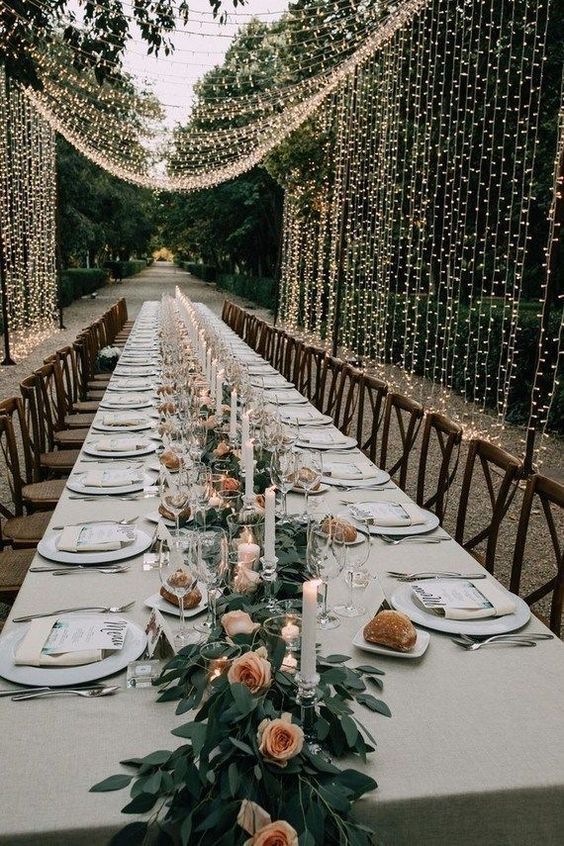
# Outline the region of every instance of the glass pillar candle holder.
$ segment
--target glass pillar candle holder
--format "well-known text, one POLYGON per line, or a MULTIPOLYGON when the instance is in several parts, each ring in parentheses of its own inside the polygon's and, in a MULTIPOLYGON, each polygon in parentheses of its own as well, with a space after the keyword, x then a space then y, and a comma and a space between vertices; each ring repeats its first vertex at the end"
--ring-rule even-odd
POLYGON ((210 641, 202 646, 200 650, 200 656, 205 665, 208 679, 208 684, 212 684, 214 681, 227 673, 233 660, 241 654, 241 647, 230 643, 226 641, 210 641))
POLYGON ((264 622, 263 627, 270 641, 273 648, 280 639, 284 642, 286 650, 281 669, 284 671, 292 674, 296 672, 298 665, 297 656, 301 647, 301 615, 293 611, 289 611, 269 618, 264 622))

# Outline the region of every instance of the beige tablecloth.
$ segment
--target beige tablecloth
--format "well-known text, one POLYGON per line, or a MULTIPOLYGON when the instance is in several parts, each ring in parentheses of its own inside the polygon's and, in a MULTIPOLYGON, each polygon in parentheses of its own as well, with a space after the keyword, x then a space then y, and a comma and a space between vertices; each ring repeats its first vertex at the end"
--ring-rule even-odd
MULTIPOLYGON (((366 768, 379 784, 378 790, 357 804, 358 816, 376 827, 379 843, 395 846, 554 846, 564 841, 564 650, 560 641, 541 643, 534 649, 491 649, 468 655, 452 643, 447 635, 432 633, 430 646, 421 660, 400 660, 363 653, 351 646, 352 637, 368 618, 344 620, 339 629, 319 635, 325 651, 350 652, 354 660, 385 669, 383 697, 394 714, 390 720, 359 707, 358 715, 379 743, 366 768)), ((155 703, 155 690, 126 690, 125 673, 113 680, 124 685, 119 695, 95 701, 70 698, 18 703, 0 699, 3 722, 0 775, 0 844, 28 846, 99 846, 132 819, 119 813, 128 800, 128 791, 92 795, 90 785, 120 770, 119 760, 179 744, 169 731, 185 719, 174 716, 174 703, 155 703)), ((78 604, 120 604, 137 599, 130 618, 143 625, 149 615, 143 600, 159 589, 159 573, 142 571, 140 558, 132 560, 128 574, 108 577, 95 574, 60 578, 45 574, 29 574, 14 606, 14 615, 78 604)), ((388 546, 375 538, 369 567, 381 576, 383 588, 389 595, 397 584, 383 576, 384 569, 430 568, 476 572, 476 562, 453 542, 429 545, 388 546)), ((55 511, 54 525, 86 519, 140 515, 139 526, 149 531, 153 526, 141 517, 157 507, 154 499, 117 503, 105 498, 94 503, 69 500, 66 492, 55 511)), ((337 510, 340 493, 332 491, 314 501, 331 510, 337 510)), ((330 601, 335 604, 346 592, 343 580, 330 587, 330 601)), ((289 510, 303 512, 303 496, 289 494, 289 510)), ((399 489, 375 495, 404 502, 408 499, 399 489)), ((372 611, 378 600, 376 583, 365 598, 372 611)), ((544 627, 533 619, 527 629, 540 632, 544 627)), ((0 680, 0 690, 11 686, 0 680)))

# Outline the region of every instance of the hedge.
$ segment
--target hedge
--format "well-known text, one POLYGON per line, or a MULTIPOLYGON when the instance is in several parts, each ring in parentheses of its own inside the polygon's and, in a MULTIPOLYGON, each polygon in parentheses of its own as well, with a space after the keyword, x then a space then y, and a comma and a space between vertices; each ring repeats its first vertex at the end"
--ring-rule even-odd
POLYGON ((262 307, 273 309, 275 304, 275 280, 270 277, 248 277, 242 274, 219 274, 217 278, 217 287, 225 291, 251 300, 262 307))
POLYGON ((73 268, 62 271, 61 278, 61 289, 62 303, 64 307, 68 306, 76 299, 92 293, 99 288, 107 284, 108 278, 108 274, 106 270, 101 268, 73 268))
POLYGON ((120 265, 123 278, 132 276, 142 271, 147 267, 147 263, 146 259, 131 259, 133 260, 120 261, 119 264, 120 265))
POLYGON ((205 282, 211 283, 216 282, 217 272, 216 268, 214 266, 201 263, 196 263, 185 261, 181 261, 180 264, 183 269, 205 282))

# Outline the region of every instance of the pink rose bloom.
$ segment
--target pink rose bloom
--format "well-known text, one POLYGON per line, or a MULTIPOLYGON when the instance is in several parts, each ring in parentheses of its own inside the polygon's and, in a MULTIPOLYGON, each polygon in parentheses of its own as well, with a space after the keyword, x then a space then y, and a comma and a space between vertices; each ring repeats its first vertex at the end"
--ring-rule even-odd
POLYGON ((233 660, 228 672, 227 677, 230 684, 240 683, 249 688, 250 692, 256 694, 269 687, 272 680, 272 672, 270 663, 267 659, 267 652, 264 647, 260 647, 257 651, 246 653, 233 660))
POLYGON ((251 634, 259 628, 260 624, 254 622, 248 613, 238 610, 224 613, 220 619, 220 621, 228 638, 240 634, 251 634))
POLYGON ((290 714, 284 712, 279 719, 270 720, 266 719, 261 722, 258 728, 257 737, 260 752, 266 760, 281 767, 285 767, 290 759, 299 754, 302 750, 304 742, 304 734, 300 727, 292 723, 290 714))

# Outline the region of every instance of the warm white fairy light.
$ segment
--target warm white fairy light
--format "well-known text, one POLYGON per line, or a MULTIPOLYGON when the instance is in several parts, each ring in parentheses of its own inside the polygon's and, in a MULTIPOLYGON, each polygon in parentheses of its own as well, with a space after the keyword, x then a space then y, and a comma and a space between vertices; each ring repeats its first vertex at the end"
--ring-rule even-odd
POLYGON ((7 83, 4 72, 0 68, 0 229, 2 237, 2 253, 11 351, 15 360, 28 354, 36 345, 56 331, 57 297, 57 280, 55 260, 55 210, 56 202, 55 136, 49 125, 39 117, 15 83, 7 83))

